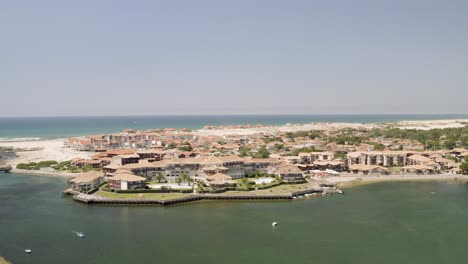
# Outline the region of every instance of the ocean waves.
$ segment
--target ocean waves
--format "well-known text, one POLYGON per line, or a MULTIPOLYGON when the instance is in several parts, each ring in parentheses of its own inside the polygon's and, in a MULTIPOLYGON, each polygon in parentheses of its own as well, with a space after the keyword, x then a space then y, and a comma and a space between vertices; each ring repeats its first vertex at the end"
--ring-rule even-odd
POLYGON ((37 137, 0 137, 0 143, 3 142, 17 142, 30 141, 34 141, 41 140, 41 138, 37 137))

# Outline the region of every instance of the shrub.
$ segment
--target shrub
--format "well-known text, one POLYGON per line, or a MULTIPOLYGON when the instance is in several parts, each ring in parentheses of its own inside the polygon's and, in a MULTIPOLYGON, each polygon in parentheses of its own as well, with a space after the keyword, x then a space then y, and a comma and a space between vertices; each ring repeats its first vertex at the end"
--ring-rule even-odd
POLYGON ((238 187, 234 190, 239 191, 249 191, 249 188, 245 187, 238 187))
POLYGON ((138 189, 126 190, 122 190, 114 189, 113 191, 117 193, 191 193, 194 191, 191 189, 138 189))

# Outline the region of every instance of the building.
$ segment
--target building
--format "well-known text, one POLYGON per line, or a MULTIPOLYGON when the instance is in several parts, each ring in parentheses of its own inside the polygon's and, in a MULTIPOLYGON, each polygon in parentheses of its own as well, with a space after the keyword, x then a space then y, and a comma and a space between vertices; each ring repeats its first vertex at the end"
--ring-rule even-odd
POLYGON ((440 164, 439 164, 430 158, 423 156, 419 154, 414 154, 416 155, 412 155, 407 158, 407 165, 422 165, 431 167, 435 170, 440 170, 441 168, 440 164))
MULTIPOLYGON (((150 179, 157 175, 156 174, 160 172, 164 172, 164 171, 163 167, 159 166, 160 162, 153 162, 155 163, 150 162, 147 160, 140 160, 140 162, 138 163, 132 163, 126 164, 122 166, 119 166, 119 169, 123 169, 131 172, 136 175, 143 176, 144 176, 148 179, 150 179)), ((111 168, 112 164, 107 166, 104 169, 107 171, 111 168)))
POLYGON ((112 157, 112 163, 115 164, 120 165, 124 165, 132 163, 138 163, 140 158, 141 157, 137 154, 128 154, 124 155, 120 155, 112 157))
POLYGON ((216 173, 216 174, 208 176, 207 179, 209 187, 210 186, 216 188, 230 187, 234 187, 237 185, 236 181, 232 180, 232 177, 228 175, 221 173, 216 173))
POLYGON ((109 178, 108 179, 108 184, 111 189, 125 190, 134 189, 140 189, 145 188, 145 186, 146 178, 138 176, 128 171, 122 170, 120 170, 115 173, 113 177, 109 178))
POLYGON ((223 167, 227 168, 226 174, 230 176, 234 179, 242 178, 246 176, 245 175, 244 161, 242 158, 235 156, 224 156, 216 157, 210 156, 212 157, 205 157, 200 163, 201 167, 223 167))
POLYGON ((339 172, 347 170, 347 167, 345 162, 338 160, 333 160, 329 161, 323 160, 325 161, 314 161, 313 164, 314 169, 319 170, 333 170, 339 172))
POLYGON ((401 171, 405 172, 420 173, 431 173, 435 172, 435 171, 434 167, 425 165, 408 165, 401 168, 401 171))
POLYGON ((294 166, 287 165, 287 166, 280 167, 277 172, 277 173, 281 178, 282 180, 287 181, 291 181, 302 180, 304 179, 302 171, 298 168, 294 166))
POLYGON ((102 160, 94 159, 89 159, 91 160, 85 159, 78 159, 80 160, 75 160, 70 163, 76 166, 82 168, 80 167, 88 166, 92 168, 98 168, 102 167, 103 163, 103 161, 102 160))
POLYGON ((104 181, 104 174, 101 172, 92 171, 78 175, 69 181, 70 184, 72 189, 79 192, 87 192, 96 188, 100 186, 104 181))
POLYGON ((366 152, 352 152, 347 154, 348 166, 356 164, 365 165, 376 165, 386 167, 399 166, 403 166, 407 164, 407 156, 411 153, 404 151, 370 151, 366 152))
POLYGON ((354 164, 349 166, 349 170, 353 173, 358 174, 365 174, 363 175, 372 174, 376 174, 387 173, 387 169, 381 166, 375 165, 358 164, 354 164))

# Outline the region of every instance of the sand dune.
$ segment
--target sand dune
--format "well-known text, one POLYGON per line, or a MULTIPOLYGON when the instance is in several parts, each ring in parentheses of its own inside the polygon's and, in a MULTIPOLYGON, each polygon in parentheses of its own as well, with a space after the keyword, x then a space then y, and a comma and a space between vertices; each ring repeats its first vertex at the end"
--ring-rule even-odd
POLYGON ((211 135, 217 136, 234 135, 251 135, 259 133, 268 134, 272 134, 280 132, 292 132, 308 130, 337 130, 346 128, 361 129, 369 129, 381 127, 385 127, 388 125, 392 125, 404 129, 412 129, 427 130, 432 129, 455 128, 462 127, 468 124, 468 119, 451 119, 449 120, 435 120, 413 121, 403 121, 391 123, 375 123, 371 124, 351 123, 344 123, 322 122, 306 124, 291 124, 280 126, 268 126, 248 128, 233 128, 225 127, 227 128, 220 127, 217 129, 203 130, 203 129, 195 131, 196 134, 204 136, 211 135))

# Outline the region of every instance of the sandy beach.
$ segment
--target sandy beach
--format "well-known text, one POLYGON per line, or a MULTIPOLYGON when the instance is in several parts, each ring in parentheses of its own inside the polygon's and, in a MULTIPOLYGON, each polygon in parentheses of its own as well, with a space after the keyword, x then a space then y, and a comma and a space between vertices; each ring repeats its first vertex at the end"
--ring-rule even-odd
POLYGON ((376 175, 368 176, 364 175, 348 176, 341 176, 329 177, 323 180, 330 183, 334 183, 340 188, 352 187, 354 186, 381 182, 402 181, 449 181, 464 182, 468 181, 468 175, 441 174, 427 175, 403 174, 401 175, 376 175))
POLYGON ((7 261, 7 260, 0 256, 0 264, 10 264, 12 263, 7 261))
POLYGON ((247 128, 232 128, 219 126, 215 129, 201 129, 193 132, 196 134, 202 136, 206 136, 211 135, 215 136, 238 135, 251 135, 260 133, 265 134, 272 134, 280 132, 294 132, 308 130, 325 130, 330 131, 348 128, 357 129, 365 129, 382 128, 391 125, 403 129, 410 129, 427 130, 432 129, 455 128, 464 127, 468 123, 468 119, 451 119, 447 120, 433 120, 411 121, 403 121, 391 123, 372 123, 368 124, 352 123, 343 123, 321 122, 306 124, 289 124, 281 126, 267 126, 247 128))
POLYGON ((63 145, 65 139, 55 139, 51 140, 26 141, 18 142, 0 142, 0 147, 12 147, 16 149, 22 149, 26 151, 16 151, 17 158, 15 158, 4 161, 7 165, 15 166, 19 163, 37 162, 47 160, 65 161, 70 160, 76 158, 88 158, 95 153, 89 152, 85 152, 73 150, 74 149, 64 148, 63 145))

